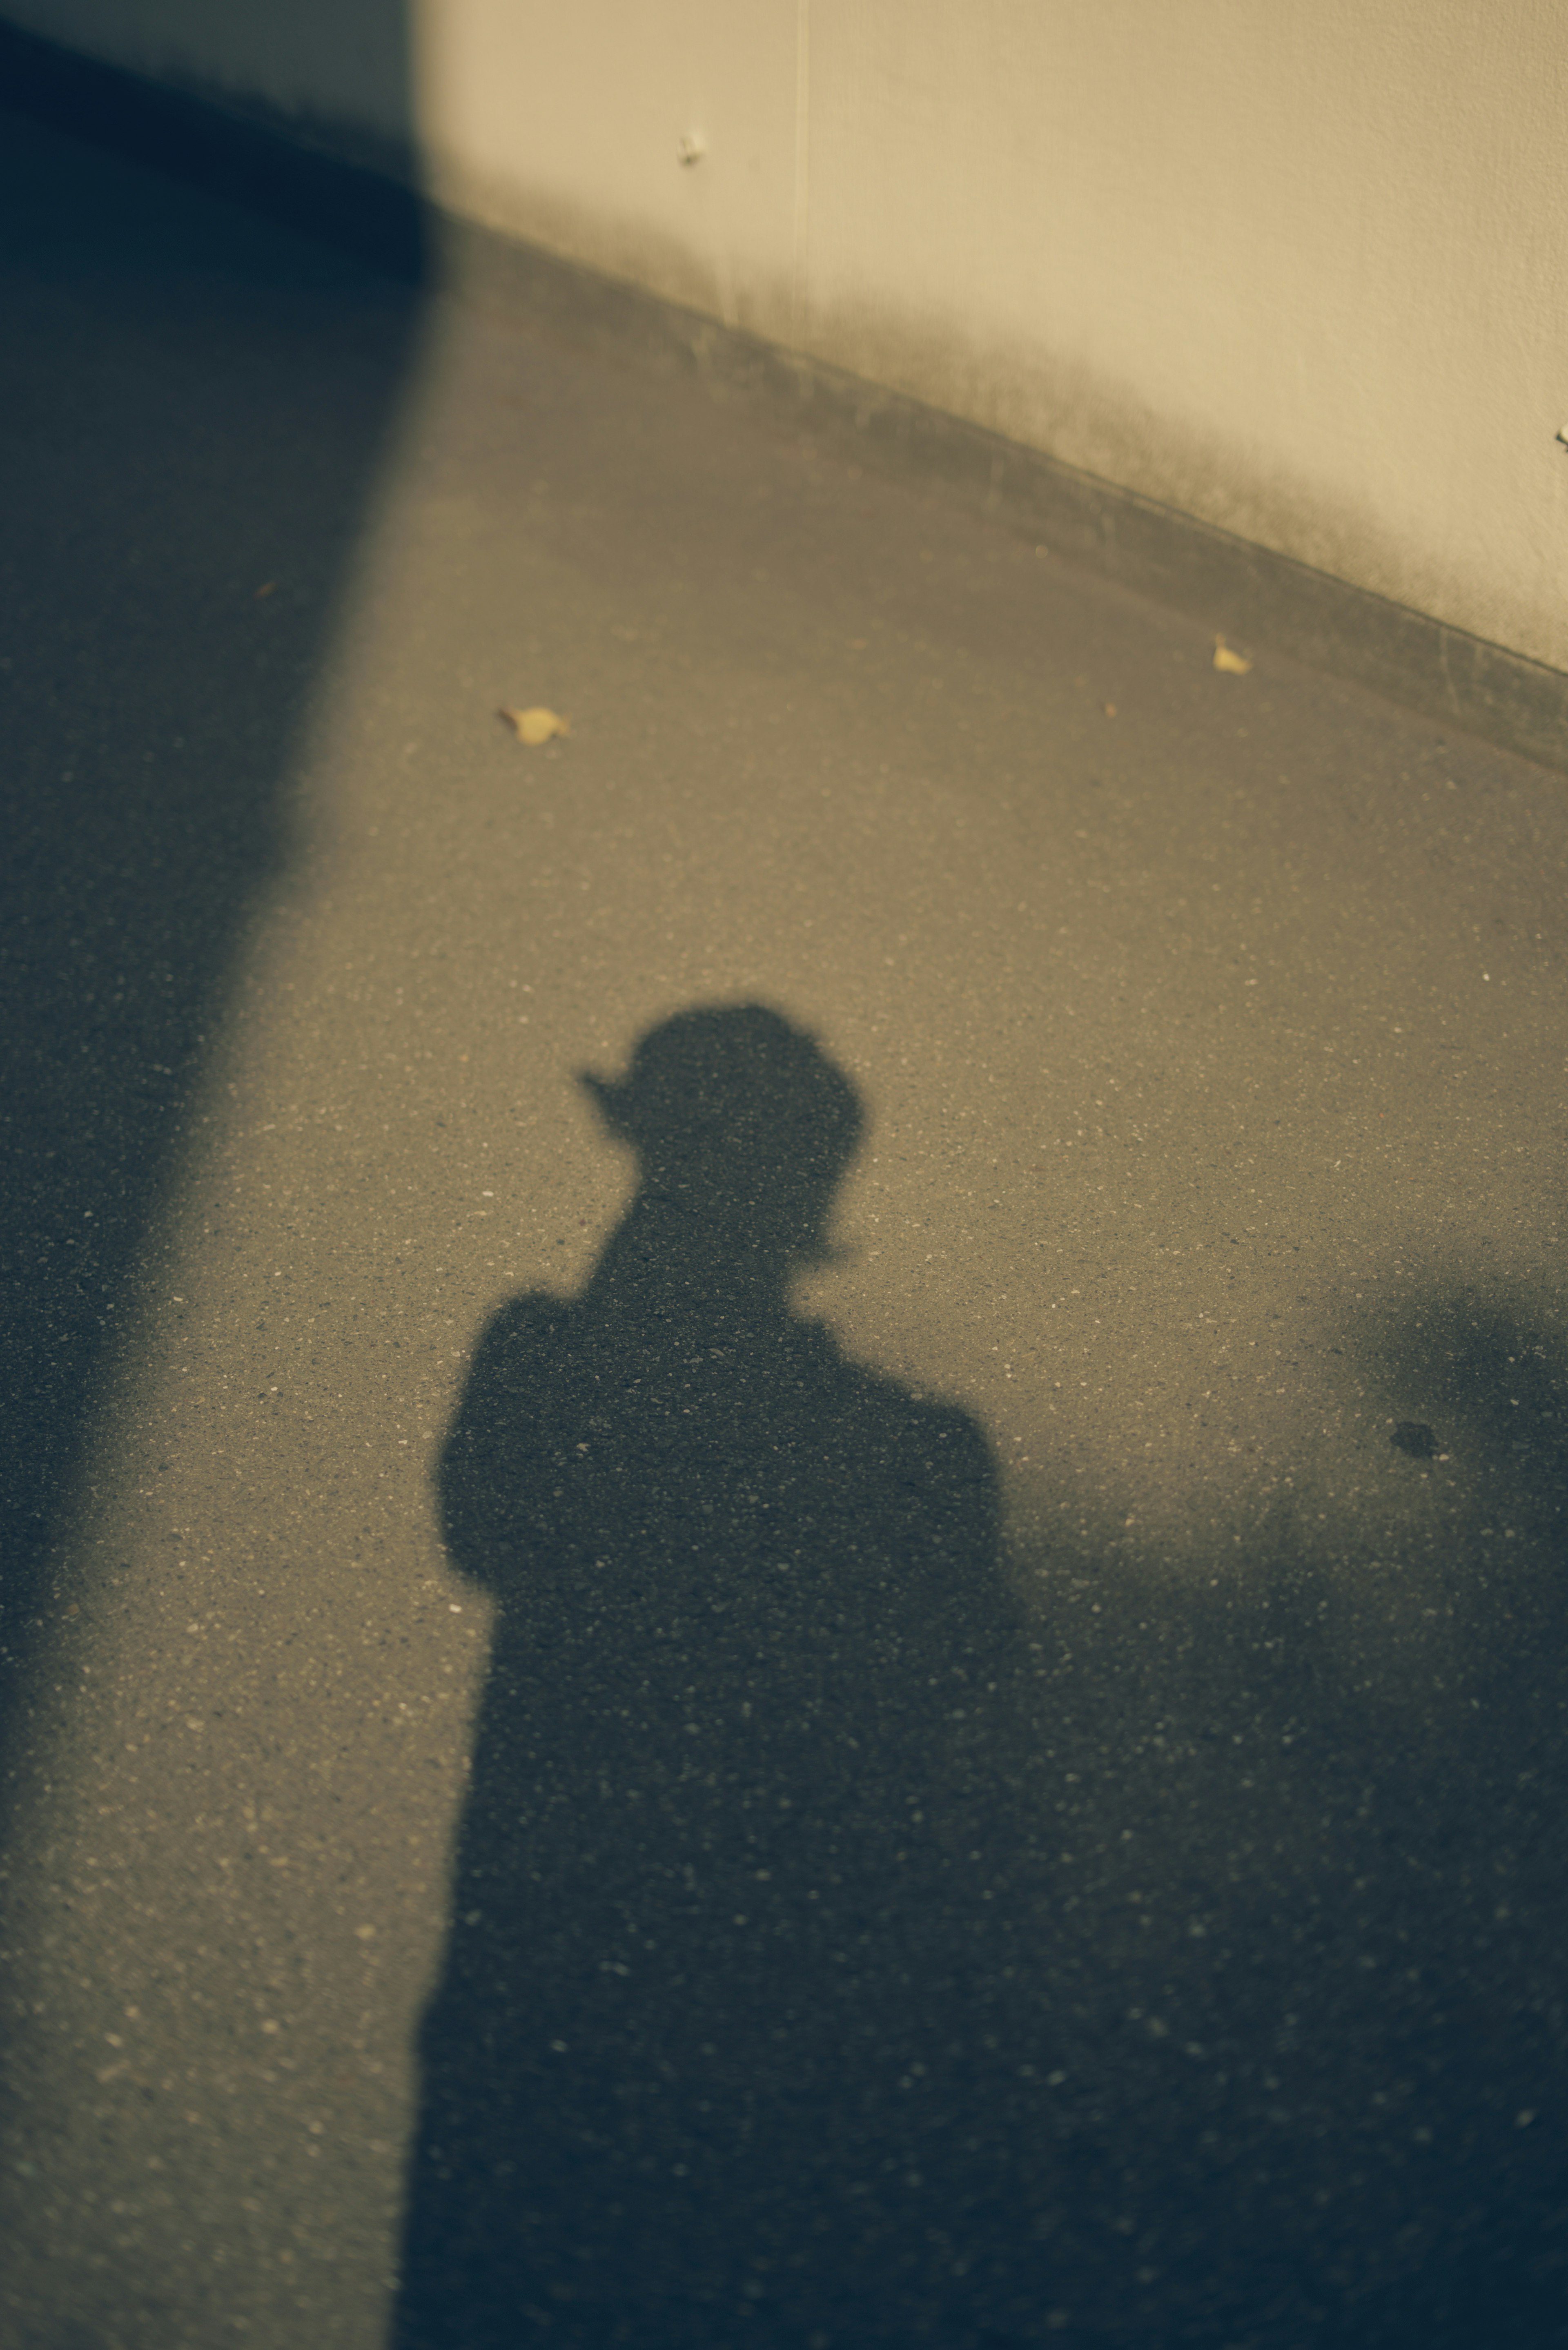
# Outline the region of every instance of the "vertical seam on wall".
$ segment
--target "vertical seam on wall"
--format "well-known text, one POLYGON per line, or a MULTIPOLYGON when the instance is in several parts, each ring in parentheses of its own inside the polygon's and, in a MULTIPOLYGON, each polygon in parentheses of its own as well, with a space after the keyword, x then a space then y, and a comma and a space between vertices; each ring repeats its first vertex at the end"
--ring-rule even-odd
POLYGON ((796 48, 794 219, 791 292, 791 341, 798 341, 804 323, 807 235, 809 214, 809 0, 796 0, 796 48))

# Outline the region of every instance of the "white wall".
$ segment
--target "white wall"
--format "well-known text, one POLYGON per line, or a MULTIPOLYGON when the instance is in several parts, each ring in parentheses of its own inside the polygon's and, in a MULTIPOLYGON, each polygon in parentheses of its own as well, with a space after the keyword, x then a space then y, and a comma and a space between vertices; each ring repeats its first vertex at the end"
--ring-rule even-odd
POLYGON ((208 78, 387 131, 410 110, 431 188, 462 211, 900 390, 1560 668, 1568 668, 1568 452, 1553 437, 1568 412, 1568 19, 1552 0, 409 0, 407 88, 400 100, 385 67, 394 11, 368 0, 6 0, 12 16, 100 54, 208 78), (701 163, 680 165, 676 143, 693 130, 708 143, 701 163))

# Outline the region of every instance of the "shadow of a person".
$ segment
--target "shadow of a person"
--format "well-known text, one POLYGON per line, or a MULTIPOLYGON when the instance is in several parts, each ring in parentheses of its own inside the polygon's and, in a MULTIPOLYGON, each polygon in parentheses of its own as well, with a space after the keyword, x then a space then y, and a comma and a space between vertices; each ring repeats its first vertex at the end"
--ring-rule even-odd
POLYGON ((445 1536, 456 1568, 495 1596, 499 1612, 457 1856, 446 1966, 421 2029, 422 2107, 412 2160, 395 2343, 403 2350, 548 2339, 588 2345, 980 2341, 1005 2322, 1022 2220, 1004 2120, 1009 1920, 986 1742, 1016 1645, 999 1562, 997 1479, 975 1423, 846 1360, 824 1328, 790 1312, 790 1276, 815 1256, 862 1122, 855 1090, 812 1039, 761 1006, 687 1011, 644 1036, 624 1082, 586 1078, 612 1132, 640 1154, 641 1187, 577 1303, 530 1294, 504 1305, 483 1336, 439 1472, 445 1536))

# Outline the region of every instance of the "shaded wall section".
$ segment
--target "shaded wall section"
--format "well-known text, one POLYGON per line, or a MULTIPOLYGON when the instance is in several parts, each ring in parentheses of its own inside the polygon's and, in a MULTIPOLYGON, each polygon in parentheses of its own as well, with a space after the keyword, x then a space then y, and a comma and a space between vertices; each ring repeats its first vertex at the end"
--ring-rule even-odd
MULTIPOLYGON (((223 1020, 227 985, 254 908, 290 858, 287 772, 398 401, 420 312, 418 237, 382 234, 381 269, 286 235, 221 201, 198 201, 130 161, 11 115, 0 138, 4 348, 0 473, 5 858, 0 886, 4 1315, 0 1342, 0 1441, 8 1467, 0 1505, 5 1723, 15 1727, 21 1666, 53 1606, 50 1548, 90 1435, 96 1397, 132 1297, 159 1278, 146 1239, 223 1020)), ((181 153, 178 109, 159 123, 125 101, 117 76, 89 69, 62 78, 54 97, 97 137, 181 153)), ((243 140, 229 156, 208 128, 209 179, 244 181, 243 140)), ((379 18, 383 80, 400 45, 396 10, 379 18)), ((26 96, 47 108, 51 92, 31 71, 26 96)), ((37 62, 8 46, 0 61, 14 70, 37 62)))

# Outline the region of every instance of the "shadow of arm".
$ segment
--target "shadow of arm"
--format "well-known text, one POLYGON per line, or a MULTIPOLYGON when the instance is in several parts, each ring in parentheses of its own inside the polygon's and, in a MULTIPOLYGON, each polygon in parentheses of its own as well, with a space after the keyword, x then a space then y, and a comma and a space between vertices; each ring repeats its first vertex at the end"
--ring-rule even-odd
POLYGON ((459 1408, 443 1448, 437 1477, 441 1531, 452 1565, 464 1577, 501 1596, 514 1581, 538 1541, 548 1512, 550 1452, 549 1405, 570 1308, 547 1297, 526 1295, 511 1301, 492 1318, 476 1350, 459 1408))

